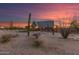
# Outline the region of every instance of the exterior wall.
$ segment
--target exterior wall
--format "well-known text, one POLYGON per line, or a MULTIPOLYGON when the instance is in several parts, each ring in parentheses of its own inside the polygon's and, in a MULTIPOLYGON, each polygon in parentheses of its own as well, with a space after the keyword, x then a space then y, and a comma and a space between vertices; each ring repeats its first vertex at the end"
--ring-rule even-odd
POLYGON ((37 21, 38 27, 43 27, 41 28, 45 27, 48 27, 49 28, 54 26, 54 21, 39 21, 38 23, 37 21))
POLYGON ((54 26, 54 21, 41 21, 37 22, 38 27, 40 30, 49 31, 53 30, 54 26))

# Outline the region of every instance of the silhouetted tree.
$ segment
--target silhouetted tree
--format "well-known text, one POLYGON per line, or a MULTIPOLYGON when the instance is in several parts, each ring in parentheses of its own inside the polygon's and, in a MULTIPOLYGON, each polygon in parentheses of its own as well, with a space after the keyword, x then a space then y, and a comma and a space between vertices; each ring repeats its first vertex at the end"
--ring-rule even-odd
POLYGON ((71 23, 71 28, 77 28, 77 24, 78 25, 76 20, 73 20, 71 23))
POLYGON ((77 20, 73 20, 70 25, 71 30, 72 29, 76 29, 74 30, 79 31, 79 26, 78 28, 79 23, 78 25, 77 20))
POLYGON ((10 29, 13 29, 13 21, 10 21, 10 29))

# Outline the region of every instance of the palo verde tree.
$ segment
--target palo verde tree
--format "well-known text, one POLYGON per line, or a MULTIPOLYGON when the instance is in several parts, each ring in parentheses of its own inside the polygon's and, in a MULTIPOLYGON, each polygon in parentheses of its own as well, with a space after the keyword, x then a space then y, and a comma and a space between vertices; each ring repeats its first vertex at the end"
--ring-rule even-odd
POLYGON ((78 33, 79 31, 79 22, 78 24, 77 20, 73 20, 70 25, 70 27, 72 30, 71 31, 78 33))
POLYGON ((78 30, 78 24, 76 20, 73 20, 71 23, 71 28, 74 28, 78 30))

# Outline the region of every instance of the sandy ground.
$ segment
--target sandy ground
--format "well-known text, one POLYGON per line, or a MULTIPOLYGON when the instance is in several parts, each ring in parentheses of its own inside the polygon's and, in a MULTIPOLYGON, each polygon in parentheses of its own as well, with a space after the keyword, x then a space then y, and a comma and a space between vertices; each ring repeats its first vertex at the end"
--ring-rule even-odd
MULTIPOLYGON (((55 35, 52 35, 52 33, 46 32, 39 32, 40 34, 39 38, 38 39, 38 40, 42 40, 43 44, 43 47, 35 48, 31 45, 31 40, 28 40, 27 33, 25 32, 19 32, 10 30, 6 31, 8 30, 0 30, 0 37, 5 34, 12 34, 13 35, 18 34, 18 36, 14 38, 10 38, 12 39, 7 43, 3 43, 5 44, 0 43, 0 54, 3 55, 1 54, 15 55, 66 55, 79 54, 79 34, 70 34, 68 38, 69 39, 63 39, 61 35, 59 34, 61 33, 55 33, 55 35)), ((30 39, 32 36, 31 35, 34 33, 39 33, 37 32, 31 32, 30 39)))

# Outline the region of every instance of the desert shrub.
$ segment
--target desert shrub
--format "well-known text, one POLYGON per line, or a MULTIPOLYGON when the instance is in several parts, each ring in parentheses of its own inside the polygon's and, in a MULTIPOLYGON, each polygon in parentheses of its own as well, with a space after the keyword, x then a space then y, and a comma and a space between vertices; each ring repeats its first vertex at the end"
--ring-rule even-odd
POLYGON ((34 39, 38 39, 40 35, 40 33, 35 33, 32 35, 36 38, 34 39))
POLYGON ((42 47, 43 42, 39 40, 34 40, 32 46, 37 48, 42 47))
POLYGON ((43 46, 43 41, 39 39, 40 35, 40 33, 33 33, 32 36, 32 40, 30 41, 33 47, 34 47, 38 48, 43 46))
POLYGON ((5 34, 7 35, 3 35, 0 39, 0 42, 3 43, 9 42, 11 39, 12 38, 14 38, 18 36, 18 34, 13 35, 11 34, 5 34))
POLYGON ((7 35, 3 35, 0 40, 1 43, 5 43, 10 41, 11 37, 12 36, 7 35))
POLYGON ((61 34, 64 39, 68 38, 69 34, 70 34, 70 30, 67 28, 61 28, 60 32, 61 34))

